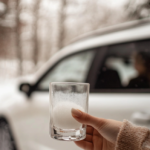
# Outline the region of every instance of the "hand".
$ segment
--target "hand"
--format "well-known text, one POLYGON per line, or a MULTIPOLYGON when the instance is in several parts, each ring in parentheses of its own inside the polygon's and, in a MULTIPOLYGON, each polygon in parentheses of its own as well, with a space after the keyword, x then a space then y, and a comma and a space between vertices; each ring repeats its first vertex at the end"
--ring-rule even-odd
POLYGON ((114 150, 115 148, 115 143, 117 139, 117 136, 119 132, 120 128, 122 124, 122 122, 113 120, 99 118, 95 117, 76 109, 72 109, 72 116, 79 122, 83 124, 87 125, 86 136, 86 137, 84 140, 80 141, 76 141, 75 144, 81 148, 85 150, 114 150))

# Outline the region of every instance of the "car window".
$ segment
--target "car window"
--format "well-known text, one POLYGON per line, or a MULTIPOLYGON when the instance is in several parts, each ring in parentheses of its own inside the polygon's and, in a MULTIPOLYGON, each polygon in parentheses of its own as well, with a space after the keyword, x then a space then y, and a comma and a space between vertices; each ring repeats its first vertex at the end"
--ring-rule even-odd
POLYGON ((150 88, 150 40, 146 40, 144 41, 140 41, 127 43, 109 46, 107 51, 108 51, 103 63, 99 68, 98 73, 96 77, 96 80, 95 89, 135 89, 146 88, 150 88))
POLYGON ((95 50, 89 50, 91 51, 86 51, 75 54, 72 55, 63 59, 56 64, 41 81, 38 85, 38 89, 44 90, 48 90, 49 88, 49 83, 52 82, 85 82, 92 62, 95 55, 95 50))

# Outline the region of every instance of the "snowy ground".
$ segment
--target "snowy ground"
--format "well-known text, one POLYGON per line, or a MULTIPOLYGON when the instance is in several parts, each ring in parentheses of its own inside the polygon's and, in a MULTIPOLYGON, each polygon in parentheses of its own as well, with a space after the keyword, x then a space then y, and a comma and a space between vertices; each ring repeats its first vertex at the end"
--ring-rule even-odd
MULTIPOLYGON (((0 60, 0 100, 5 99, 7 97, 8 93, 12 92, 16 89, 14 89, 14 84, 16 83, 17 79, 17 78, 21 77, 18 74, 18 67, 19 69, 18 61, 16 60, 0 60)), ((23 61, 22 65, 23 67, 23 75, 25 75, 32 74, 35 70, 34 63, 31 61, 23 61)), ((38 64, 42 64, 42 62, 41 62, 38 64)))
MULTIPOLYGON (((7 81, 15 79, 20 76, 18 74, 19 65, 19 61, 17 60, 0 60, 0 83, 9 82, 7 81)), ((37 66, 37 67, 35 67, 34 63, 31 61, 26 61, 28 60, 22 62, 24 63, 22 63, 23 73, 22 72, 23 75, 32 74, 34 71, 35 73, 36 68, 38 67, 42 65, 43 63, 44 62, 39 62, 37 66)))

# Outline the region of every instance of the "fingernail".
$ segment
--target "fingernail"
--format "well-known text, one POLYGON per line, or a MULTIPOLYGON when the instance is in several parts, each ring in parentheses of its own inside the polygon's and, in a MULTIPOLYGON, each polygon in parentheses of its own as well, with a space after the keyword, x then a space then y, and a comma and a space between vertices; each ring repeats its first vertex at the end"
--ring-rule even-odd
POLYGON ((72 110, 71 111, 73 116, 75 117, 79 117, 83 114, 82 113, 80 110, 72 108, 72 110))

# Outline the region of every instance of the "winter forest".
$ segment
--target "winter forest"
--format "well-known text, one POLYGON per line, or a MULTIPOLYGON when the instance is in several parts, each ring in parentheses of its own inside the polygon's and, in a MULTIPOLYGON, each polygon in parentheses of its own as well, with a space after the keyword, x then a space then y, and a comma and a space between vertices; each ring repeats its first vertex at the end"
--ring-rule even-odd
POLYGON ((13 78, 21 75, 25 75, 32 72, 46 61, 55 53, 63 47, 70 43, 74 38, 76 38, 82 34, 99 29, 109 26, 133 20, 149 17, 150 15, 150 0, 115 0, 117 1, 109 0, 0 0, 0 76, 0 80, 6 80, 9 78, 13 78))

